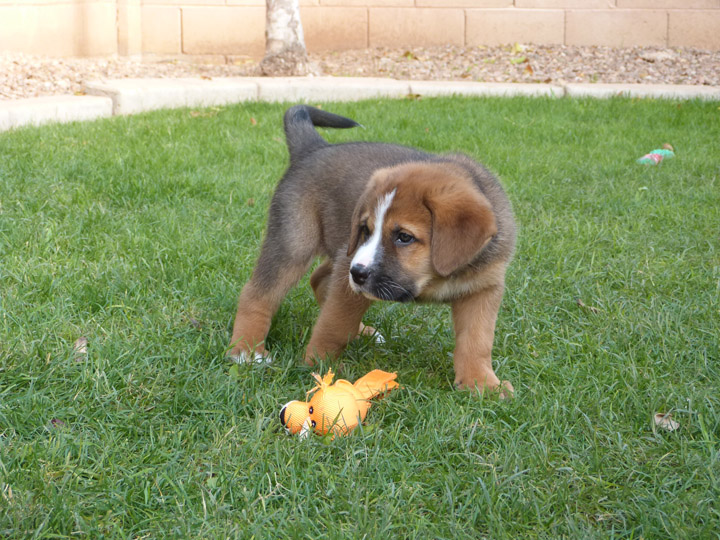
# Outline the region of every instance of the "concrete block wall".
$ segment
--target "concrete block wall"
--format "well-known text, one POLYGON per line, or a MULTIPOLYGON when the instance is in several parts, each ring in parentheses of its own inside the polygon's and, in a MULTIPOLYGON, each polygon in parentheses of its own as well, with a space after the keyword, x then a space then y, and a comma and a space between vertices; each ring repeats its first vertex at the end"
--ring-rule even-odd
MULTIPOLYGON (((720 50, 720 0, 300 0, 302 18, 308 50, 313 51, 355 49, 378 46, 403 47, 451 44, 471 46, 513 43, 621 46, 650 45, 720 50)), ((139 55, 181 56, 199 61, 222 62, 261 57, 264 49, 265 0, 0 0, 0 52, 11 51, 58 56, 139 55)))
POLYGON ((117 11, 117 0, 84 0, 80 1, 40 0, 0 0, 0 52, 7 51, 58 56, 80 56, 105 55, 118 52, 117 11))

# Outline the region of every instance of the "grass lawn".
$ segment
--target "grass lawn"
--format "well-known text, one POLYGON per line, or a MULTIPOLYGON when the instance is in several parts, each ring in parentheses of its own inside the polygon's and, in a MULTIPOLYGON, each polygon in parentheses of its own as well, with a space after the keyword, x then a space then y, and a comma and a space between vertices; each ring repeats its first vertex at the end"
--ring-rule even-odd
POLYGON ((258 253, 270 197, 287 161, 280 119, 286 106, 262 104, 154 113, 80 124, 24 129, 0 135, 0 538, 610 538, 718 538, 720 534, 720 103, 637 100, 427 99, 325 105, 362 123, 366 129, 323 132, 333 142, 361 139, 398 142, 437 152, 462 151, 484 162, 502 178, 520 225, 518 248, 509 272, 495 340, 496 372, 516 386, 513 400, 482 399, 453 389, 453 337, 448 306, 375 304, 366 319, 389 339, 383 346, 366 339, 353 342, 335 368, 351 381, 374 368, 396 371, 403 387, 372 407, 364 429, 339 440, 289 438, 279 427, 277 413, 284 402, 302 398, 313 382, 301 359, 317 310, 307 279, 291 292, 276 318, 268 340, 276 361, 268 366, 233 366, 224 359, 237 297, 258 253), (641 166, 634 160, 665 142, 675 145, 677 157, 658 166, 641 166), (670 413, 680 427, 673 432, 654 425, 654 413, 670 413), (87 354, 77 354, 72 346, 81 335, 88 338, 87 354))

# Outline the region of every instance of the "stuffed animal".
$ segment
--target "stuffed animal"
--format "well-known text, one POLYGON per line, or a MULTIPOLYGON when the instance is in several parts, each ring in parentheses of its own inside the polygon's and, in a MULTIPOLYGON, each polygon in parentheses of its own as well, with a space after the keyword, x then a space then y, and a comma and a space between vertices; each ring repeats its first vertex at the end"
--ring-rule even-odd
POLYGON ((306 402, 292 401, 283 406, 280 412, 280 421, 289 434, 298 434, 304 438, 311 430, 320 436, 332 431, 333 435, 346 435, 364 420, 371 404, 370 399, 384 394, 398 386, 395 373, 389 373, 376 369, 359 379, 353 384, 346 380, 340 379, 332 383, 334 375, 331 369, 323 378, 316 374, 312 374, 317 382, 315 387, 306 393, 306 402))
POLYGON ((675 156, 673 147, 670 144, 666 143, 660 149, 656 149, 638 159, 637 162, 641 164, 657 165, 665 159, 673 158, 675 156))

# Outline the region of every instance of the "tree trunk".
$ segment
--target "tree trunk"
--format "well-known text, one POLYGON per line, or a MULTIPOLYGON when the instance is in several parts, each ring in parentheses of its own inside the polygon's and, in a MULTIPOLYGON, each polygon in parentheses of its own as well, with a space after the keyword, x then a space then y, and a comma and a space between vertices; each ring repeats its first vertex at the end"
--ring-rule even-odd
POLYGON ((267 76, 277 76, 306 75, 309 71, 308 60, 300 17, 298 0, 266 0, 266 49, 265 56, 260 64, 261 72, 267 76))

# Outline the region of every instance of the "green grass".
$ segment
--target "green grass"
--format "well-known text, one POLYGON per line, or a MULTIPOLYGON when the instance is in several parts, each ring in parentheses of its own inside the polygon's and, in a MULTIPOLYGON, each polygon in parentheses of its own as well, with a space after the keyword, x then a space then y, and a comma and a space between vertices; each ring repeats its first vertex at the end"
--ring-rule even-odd
POLYGON ((0 537, 5 538, 688 538, 720 538, 720 228, 720 109, 716 103, 621 100, 448 99, 337 104, 325 108, 356 118, 366 129, 323 132, 330 141, 361 139, 399 142, 432 151, 465 151, 498 172, 514 205, 521 232, 496 333, 495 362, 499 377, 512 381, 518 394, 511 400, 481 399, 452 389, 452 330, 447 306, 375 305, 367 318, 389 338, 386 346, 355 341, 335 368, 351 381, 375 367, 398 372, 402 388, 371 408, 365 428, 336 441, 290 438, 277 428, 280 405, 302 397, 313 381, 300 359, 317 311, 306 279, 290 294, 276 318, 268 340, 277 360, 271 366, 232 366, 224 358, 238 294, 257 257, 269 200, 287 161, 280 122, 285 106, 257 104, 201 111, 179 110, 81 124, 25 129, 0 135, 0 537), (638 166, 635 159, 665 142, 674 144, 678 157, 657 167, 638 166), (670 412, 682 427, 672 433, 653 426, 656 412, 670 412), (89 338, 88 355, 77 358, 72 345, 80 335, 89 338))

